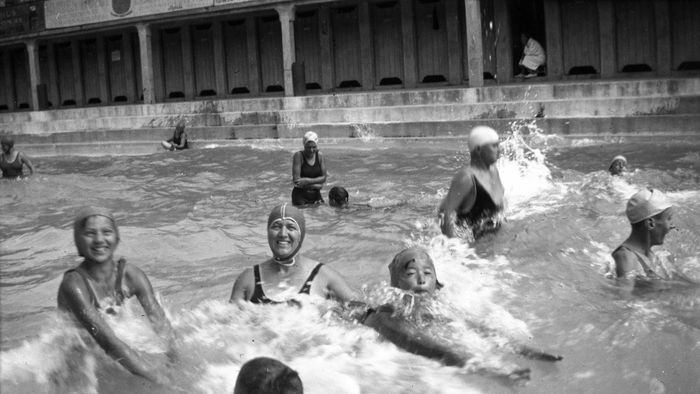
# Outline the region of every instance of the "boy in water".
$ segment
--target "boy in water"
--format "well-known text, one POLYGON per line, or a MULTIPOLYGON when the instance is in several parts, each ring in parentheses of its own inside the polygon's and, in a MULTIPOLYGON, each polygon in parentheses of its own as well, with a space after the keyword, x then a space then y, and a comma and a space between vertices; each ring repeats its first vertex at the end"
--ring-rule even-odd
POLYGON ((618 155, 613 158, 610 164, 609 169, 610 174, 614 176, 621 175, 627 171, 627 161, 625 157, 621 155, 618 155))
POLYGON ((234 394, 303 394, 303 387, 299 374, 280 361, 266 357, 258 357, 245 363, 241 369, 237 378, 234 390, 234 394))

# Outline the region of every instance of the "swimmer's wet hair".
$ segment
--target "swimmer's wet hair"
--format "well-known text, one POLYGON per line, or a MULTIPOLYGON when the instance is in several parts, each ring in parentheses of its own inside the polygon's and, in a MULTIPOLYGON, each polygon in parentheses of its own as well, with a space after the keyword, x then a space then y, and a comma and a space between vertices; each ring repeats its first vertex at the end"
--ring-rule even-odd
POLYGON ((328 194, 329 202, 330 205, 342 205, 348 203, 349 195, 346 189, 342 187, 338 186, 333 186, 330 190, 328 194))
POLYGON ((259 357, 248 361, 244 364, 239 373, 236 382, 234 390, 234 394, 303 394, 303 386, 300 378, 297 372, 278 360, 266 357, 259 357))

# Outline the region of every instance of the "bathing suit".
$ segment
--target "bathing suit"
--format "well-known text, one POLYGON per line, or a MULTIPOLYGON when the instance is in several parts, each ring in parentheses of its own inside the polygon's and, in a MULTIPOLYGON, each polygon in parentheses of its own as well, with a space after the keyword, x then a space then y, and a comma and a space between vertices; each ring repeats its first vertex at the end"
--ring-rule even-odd
MULTIPOLYGON (((312 188, 300 188, 294 187, 292 194, 292 205, 302 205, 322 203, 324 202, 320 189, 312 188)), ((302 160, 300 172, 300 178, 314 178, 321 177, 323 174, 318 154, 318 152, 315 153, 315 161, 313 166, 309 165, 307 162, 303 151, 300 151, 302 160)))
POLYGON ((176 136, 176 133, 174 133, 172 138, 167 141, 171 143, 175 146, 175 149, 180 150, 189 148, 188 147, 188 143, 186 139, 185 141, 185 145, 181 148, 176 147, 178 146, 179 146, 181 142, 182 136, 184 133, 179 136, 176 136))
MULTIPOLYGON (((87 273, 86 273, 79 267, 66 271, 64 275, 74 272, 78 274, 82 278, 90 296, 91 302, 96 309, 101 309, 104 307, 105 312, 113 315, 117 313, 116 307, 121 306, 126 298, 130 296, 129 291, 122 286, 126 260, 122 258, 117 262, 117 274, 114 295, 102 298, 103 304, 101 304, 96 292, 87 273)), ((65 309, 70 309, 65 307, 64 303, 60 296, 59 297, 58 304, 65 309)))
MULTIPOLYGON (((612 252, 613 257, 618 251, 622 251, 623 249, 632 253, 636 256, 639 263, 643 270, 644 274, 645 275, 639 274, 637 275, 646 279, 656 280, 661 279, 668 279, 660 275, 653 269, 647 263, 645 258, 641 254, 634 250, 624 245, 621 245, 612 252)), ((657 265, 661 271, 663 268, 655 255, 653 257, 652 264, 657 265)))
POLYGON ((15 159, 12 163, 6 161, 6 157, 3 153, 0 157, 0 169, 2 170, 2 174, 3 178, 15 178, 23 176, 23 164, 20 158, 20 154, 18 152, 15 159))
POLYGON ((472 176, 475 184, 476 192, 476 196, 474 204, 466 214, 457 214, 457 225, 463 227, 467 227, 472 231, 474 238, 478 238, 488 233, 495 232, 500 228, 502 217, 501 213, 502 208, 494 203, 492 198, 475 176, 472 176))
MULTIPOLYGON (((258 265, 253 266, 255 285, 254 290, 250 300, 251 303, 262 304, 277 304, 284 303, 281 301, 276 301, 272 300, 266 296, 262 287, 262 282, 260 272, 260 266, 258 265)), ((298 294, 310 294, 311 285, 315 277, 318 273, 323 264, 319 262, 313 269, 301 288, 298 294)))

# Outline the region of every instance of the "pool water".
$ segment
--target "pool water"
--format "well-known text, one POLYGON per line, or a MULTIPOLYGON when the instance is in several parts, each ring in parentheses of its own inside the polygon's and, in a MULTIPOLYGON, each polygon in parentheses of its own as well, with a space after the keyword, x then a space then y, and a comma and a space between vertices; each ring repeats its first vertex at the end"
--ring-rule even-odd
MULTIPOLYGON (((464 139, 395 140, 367 137, 362 140, 319 142, 329 171, 324 196, 333 184, 346 187, 355 206, 342 210, 324 206, 306 209, 307 233, 301 253, 335 268, 370 301, 379 304, 388 294, 388 263, 406 244, 428 247, 435 261, 439 280, 446 285, 433 306, 447 323, 431 330, 474 354, 473 363, 498 369, 516 365, 532 369, 529 382, 513 382, 463 368, 449 367, 400 350, 364 326, 339 318, 331 302, 305 302, 303 308, 252 306, 240 309, 227 303, 233 283, 240 271, 269 257, 265 225, 270 208, 291 198, 291 154, 302 147, 288 142, 268 141, 140 156, 86 157, 51 157, 35 159, 36 175, 28 180, 0 182, 0 295, 2 344, 0 380, 4 392, 164 392, 231 393, 241 364, 255 356, 273 356, 299 370, 307 392, 387 393, 554 392, 579 393, 697 392, 700 387, 700 291, 690 287, 653 294, 630 294, 608 277, 612 250, 626 238, 630 229, 623 212, 627 197, 646 185, 663 189, 675 205, 675 230, 656 251, 665 261, 700 282, 700 140, 608 142, 535 135, 510 137, 498 164, 506 190, 508 220, 500 232, 471 243, 443 238, 435 222, 436 211, 456 170, 469 162, 464 139), (171 387, 156 387, 124 371, 101 352, 87 349, 71 326, 56 317, 56 294, 63 272, 79 263, 72 237, 72 219, 78 208, 89 204, 109 207, 117 217, 121 238, 117 254, 146 271, 182 341, 182 358, 169 368, 171 387), (565 356, 555 364, 520 358, 498 346, 505 341, 522 342, 565 356), (632 172, 621 178, 607 175, 608 160, 619 153, 627 156, 632 172), (488 337, 470 328, 469 322, 482 323, 500 334, 488 337)), ((111 322, 119 336, 156 363, 163 363, 162 347, 140 316, 139 307, 130 301, 126 312, 111 322)))

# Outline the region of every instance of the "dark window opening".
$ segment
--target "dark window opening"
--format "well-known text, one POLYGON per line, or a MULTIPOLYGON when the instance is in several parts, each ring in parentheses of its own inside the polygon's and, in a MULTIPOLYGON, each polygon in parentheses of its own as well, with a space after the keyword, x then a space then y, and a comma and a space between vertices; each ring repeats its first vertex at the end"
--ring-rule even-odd
POLYGON ((88 104, 100 104, 102 103, 100 98, 93 97, 88 99, 88 104))
POLYGON ((4 105, 0 105, 0 110, 7 110, 9 109, 8 106, 3 104, 4 105))
POLYGON ((195 28, 197 30, 208 30, 211 26, 211 24, 199 24, 201 25, 196 25, 195 28))
POLYGON ((261 20, 264 22, 274 22, 278 21, 278 17, 276 16, 269 16, 265 17, 261 17, 261 20))
POLYGON ((139 101, 143 101, 144 99, 144 97, 142 93, 139 97, 139 101))
POLYGON ((249 89, 245 87, 236 87, 231 90, 231 94, 246 94, 250 93, 249 89))
POLYGON ((336 9, 336 11, 339 15, 340 14, 350 13, 354 11, 356 7, 354 6, 350 6, 346 7, 341 7, 336 9))
POLYGON ((184 98, 185 96, 183 92, 179 91, 169 92, 168 98, 184 98))
POLYGON ((204 89, 206 90, 202 90, 199 94, 199 96, 203 97, 212 96, 216 96, 217 94, 215 90, 211 89, 204 89))
POLYGON ((338 88, 355 88, 363 86, 356 80, 344 80, 346 81, 342 81, 338 86, 338 88))
POLYGON ((490 72, 483 72, 483 79, 486 80, 491 80, 495 79, 495 76, 490 72))
POLYGON ((164 29, 164 32, 168 34, 172 34, 177 33, 180 31, 180 28, 171 28, 167 29, 164 29))
POLYGON ((320 90, 322 89, 321 85, 315 82, 311 83, 308 83, 305 85, 307 90, 320 90))
POLYGON ((230 26, 237 26, 242 25, 245 23, 245 19, 241 19, 239 20, 235 20, 229 21, 226 23, 230 26))
POLYGON ((652 69, 649 65, 645 64, 629 64, 631 65, 626 65, 622 68, 621 72, 625 73, 644 72, 652 71, 652 69))
POLYGON ((74 106, 76 105, 76 101, 72 99, 66 99, 68 100, 64 100, 61 105, 64 106, 74 106))
POLYGON ((315 16, 316 12, 316 11, 311 10, 313 11, 298 12, 297 15, 297 17, 304 18, 311 17, 315 16))
POLYGON ((280 85, 269 85, 265 90, 265 92, 271 93, 272 92, 284 92, 284 87, 280 85))
POLYGON ((18 106, 19 109, 29 109, 30 107, 28 103, 20 103, 18 106))
POLYGON ((592 66, 589 65, 585 66, 577 66, 573 67, 569 70, 568 75, 583 75, 596 74, 598 73, 596 69, 592 66))
POLYGON ((400 85, 402 84, 402 80, 400 78, 396 77, 387 77, 389 78, 384 78, 380 80, 379 86, 385 86, 400 85))
POLYGON ((376 3, 377 8, 383 8, 381 9, 394 7, 397 3, 398 2, 393 1, 390 1, 386 2, 376 3))
POLYGON ((686 61, 682 63, 678 66, 678 70, 682 71, 693 70, 700 70, 700 61, 686 61))
POLYGON ((123 95, 121 95, 113 98, 113 101, 116 102, 127 102, 127 97, 123 95))
POLYGON ((428 75, 423 78, 421 82, 424 83, 432 83, 447 82, 446 78, 442 75, 428 75))

